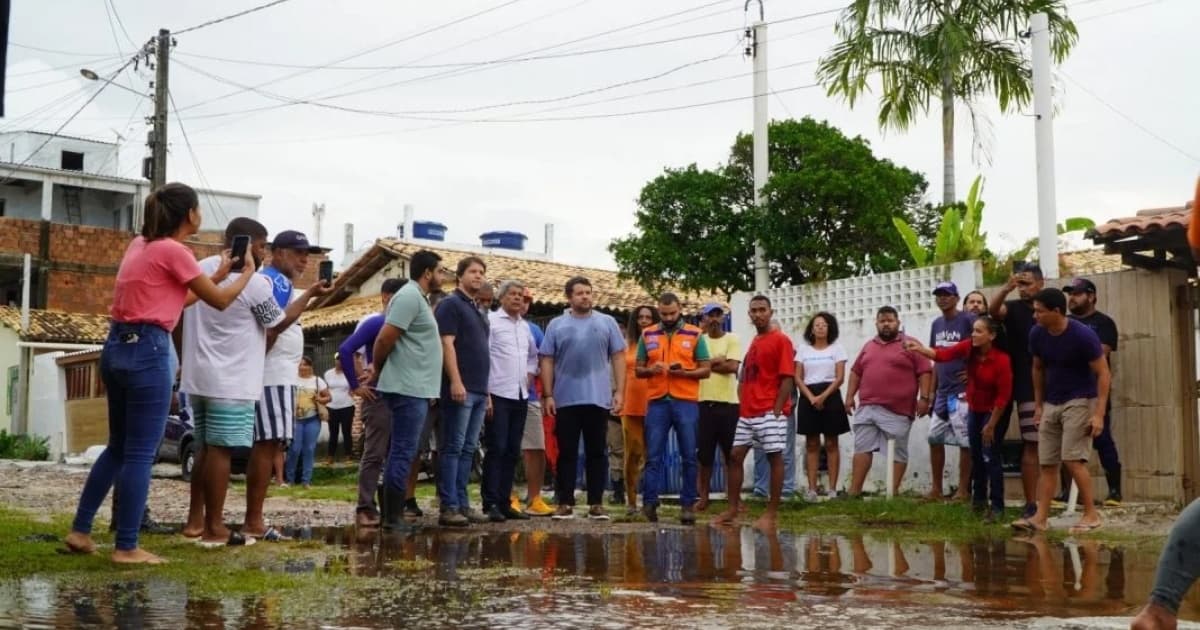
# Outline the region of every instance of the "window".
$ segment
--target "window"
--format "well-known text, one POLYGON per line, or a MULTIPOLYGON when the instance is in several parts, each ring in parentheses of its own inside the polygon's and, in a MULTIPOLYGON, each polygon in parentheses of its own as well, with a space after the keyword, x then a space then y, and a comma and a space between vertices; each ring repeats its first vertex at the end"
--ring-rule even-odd
POLYGON ((61 156, 61 169, 75 171, 84 171, 84 154, 79 152, 66 151, 62 151, 61 156))

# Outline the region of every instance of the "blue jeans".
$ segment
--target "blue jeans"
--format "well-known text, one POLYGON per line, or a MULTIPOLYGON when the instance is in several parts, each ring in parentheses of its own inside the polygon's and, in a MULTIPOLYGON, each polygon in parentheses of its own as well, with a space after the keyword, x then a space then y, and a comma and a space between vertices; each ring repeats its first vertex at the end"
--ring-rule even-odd
POLYGON ((674 429, 679 448, 682 474, 681 503, 682 507, 691 507, 697 500, 697 439, 699 407, 696 401, 657 399, 650 401, 645 418, 646 461, 643 477, 643 500, 646 505, 658 505, 659 495, 666 486, 665 458, 670 430, 674 429))
POLYGON ((285 480, 289 483, 296 483, 296 469, 298 462, 301 467, 299 483, 310 484, 312 479, 316 446, 320 434, 321 422, 319 416, 313 416, 308 418, 295 418, 294 425, 293 439, 288 449, 285 468, 285 480))
MULTIPOLYGON (((782 491, 782 496, 787 497, 794 494, 796 477, 795 462, 795 455, 797 426, 794 407, 792 412, 787 414, 788 428, 788 436, 783 454, 784 460, 784 481, 782 491)), ((753 493, 761 497, 768 497, 769 467, 765 452, 760 448, 754 448, 754 478, 753 493)))
POLYGON ((972 462, 971 477, 973 502, 977 506, 987 504, 990 490, 990 505, 995 512, 1002 512, 1004 508, 1004 489, 1001 456, 1001 447, 1003 436, 998 425, 995 431, 992 445, 987 447, 983 446, 982 429, 991 418, 991 412, 977 412, 971 411, 968 415, 968 437, 972 462))
POLYGON ((493 507, 505 508, 509 503, 517 463, 521 455, 521 444, 528 407, 528 401, 492 396, 493 410, 492 419, 485 421, 484 438, 486 449, 483 465, 483 475, 481 487, 482 502, 485 509, 493 507))
POLYGON ((445 395, 441 401, 442 411, 438 444, 438 462, 437 491, 441 509, 455 511, 469 507, 467 488, 475 453, 478 449, 480 433, 486 412, 487 394, 467 392, 465 402, 457 403, 445 395))
POLYGON ((1195 500, 1182 512, 1171 529, 1166 545, 1160 557, 1150 601, 1162 606, 1177 615, 1180 604, 1191 586, 1200 575, 1200 555, 1195 552, 1195 542, 1200 533, 1200 500, 1195 500))
POLYGON ((429 400, 399 394, 383 393, 383 400, 391 414, 392 429, 385 473, 387 488, 403 497, 407 491, 408 476, 417 453, 419 440, 429 411, 429 400))
POLYGON ((170 405, 173 375, 169 374, 170 337, 167 331, 155 325, 113 323, 103 349, 100 363, 101 377, 107 391, 109 436, 106 448, 94 464, 84 485, 72 527, 74 531, 90 535, 96 512, 115 482, 120 499, 116 517, 116 549, 125 551, 137 549, 139 531, 150 485, 150 471, 163 435, 170 405))

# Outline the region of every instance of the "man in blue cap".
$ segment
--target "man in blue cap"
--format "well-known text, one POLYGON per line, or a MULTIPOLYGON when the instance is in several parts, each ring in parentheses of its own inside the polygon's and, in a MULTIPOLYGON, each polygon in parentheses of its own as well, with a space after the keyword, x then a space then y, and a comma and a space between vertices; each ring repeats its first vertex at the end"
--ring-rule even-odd
MULTIPOLYGON (((935 397, 930 421, 928 441, 930 448, 931 478, 932 484, 929 498, 942 501, 946 451, 946 446, 959 447, 959 480, 955 500, 964 500, 968 498, 971 462, 966 423, 967 406, 966 397, 965 361, 938 362, 933 371, 935 397)), ((930 348, 948 347, 970 338, 975 316, 958 310, 959 293, 955 283, 947 281, 937 284, 933 291, 937 305, 942 315, 931 323, 930 348)))

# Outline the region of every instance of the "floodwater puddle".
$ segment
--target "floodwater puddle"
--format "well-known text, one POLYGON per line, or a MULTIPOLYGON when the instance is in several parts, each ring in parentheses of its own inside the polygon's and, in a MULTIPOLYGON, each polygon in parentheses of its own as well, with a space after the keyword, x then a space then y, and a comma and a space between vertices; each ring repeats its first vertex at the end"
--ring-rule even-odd
MULTIPOLYGON (((84 586, 42 575, 0 581, 0 628, 329 628, 454 627, 459 628, 628 627, 765 628, 802 624, 828 628, 972 627, 977 628, 1126 627, 1151 589, 1158 551, 1127 550, 1089 541, 1058 543, 1039 538, 985 540, 969 543, 899 541, 876 535, 762 534, 751 529, 671 528, 619 533, 484 532, 429 530, 414 534, 366 533, 350 527, 291 532, 313 545, 336 551, 324 560, 284 559, 265 571, 330 576, 329 586, 222 598, 190 594, 187 585, 159 578, 84 586)), ((1181 619, 1200 620, 1200 598, 1194 592, 1181 609, 1181 619)))

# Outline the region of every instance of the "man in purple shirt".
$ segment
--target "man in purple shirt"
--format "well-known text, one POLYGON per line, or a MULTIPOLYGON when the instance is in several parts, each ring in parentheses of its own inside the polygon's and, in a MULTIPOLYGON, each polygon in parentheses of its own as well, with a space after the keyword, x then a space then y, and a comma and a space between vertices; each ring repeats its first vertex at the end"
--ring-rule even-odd
POLYGON ((1029 333, 1029 348, 1032 362, 1035 405, 1034 419, 1038 427, 1038 451, 1040 471, 1036 513, 1032 517, 1019 519, 1011 525, 1016 529, 1031 531, 1047 531, 1050 505, 1057 484, 1059 466, 1065 464, 1079 491, 1084 512, 1081 518, 1069 531, 1073 534, 1090 532, 1101 527, 1100 516, 1094 505, 1092 483, 1086 467, 1091 440, 1102 433, 1107 397, 1109 393, 1110 375, 1104 351, 1097 335, 1086 325, 1067 317, 1067 297, 1058 289, 1043 289, 1034 296, 1033 305, 1037 324, 1029 333))
MULTIPOLYGON (((373 345, 385 321, 385 313, 392 296, 403 287, 407 279, 389 278, 382 284, 380 296, 382 301, 381 311, 368 316, 361 321, 352 335, 339 346, 339 360, 352 393, 361 399, 360 415, 364 430, 362 453, 358 482, 359 497, 355 520, 359 527, 378 527, 380 523, 380 511, 376 501, 376 494, 390 443, 392 419, 390 410, 373 388, 360 382, 354 361, 354 354, 360 350, 365 350, 365 362, 368 372, 373 361, 373 345)), ((405 512, 412 512, 406 501, 405 512)), ((410 475, 414 480, 417 467, 413 466, 414 474, 410 475)), ((417 508, 414 498, 411 507, 417 508)))
MULTIPOLYGON (((965 360, 937 363, 933 370, 934 408, 930 418, 928 442, 930 450, 931 482, 930 499, 943 500, 943 480, 946 458, 946 447, 959 447, 959 480, 955 500, 968 499, 971 461, 966 424, 967 407, 966 396, 965 360)), ((958 310, 959 294, 954 282, 943 282, 936 285, 933 294, 942 316, 931 322, 930 348, 949 347, 971 337, 975 315, 958 310)))

